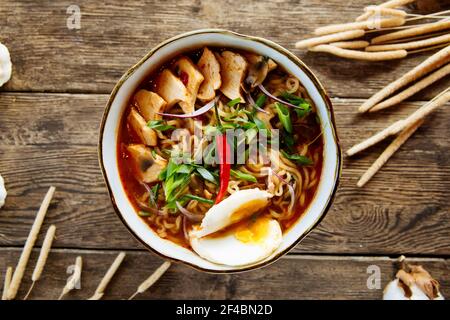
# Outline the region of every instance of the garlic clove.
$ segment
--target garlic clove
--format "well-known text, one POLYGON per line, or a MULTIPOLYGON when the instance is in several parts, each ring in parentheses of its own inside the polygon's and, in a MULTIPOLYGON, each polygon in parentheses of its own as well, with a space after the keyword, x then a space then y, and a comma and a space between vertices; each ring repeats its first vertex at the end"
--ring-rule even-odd
POLYGON ((404 256, 399 260, 402 262, 402 266, 396 275, 396 279, 388 283, 383 292, 383 300, 444 300, 444 298, 439 291, 439 284, 437 280, 433 279, 429 273, 420 265, 409 265, 404 262, 404 256))
POLYGON ((4 44, 0 43, 0 87, 7 82, 8 82, 11 77, 12 71, 12 65, 10 57, 10 54, 8 49, 4 44))
POLYGON ((399 283, 399 279, 395 279, 388 283, 383 292, 383 300, 409 300, 406 296, 406 294, 404 290, 400 285, 399 283))
POLYGON ((7 194, 6 188, 5 187, 4 180, 0 174, 0 208, 4 205, 7 194))

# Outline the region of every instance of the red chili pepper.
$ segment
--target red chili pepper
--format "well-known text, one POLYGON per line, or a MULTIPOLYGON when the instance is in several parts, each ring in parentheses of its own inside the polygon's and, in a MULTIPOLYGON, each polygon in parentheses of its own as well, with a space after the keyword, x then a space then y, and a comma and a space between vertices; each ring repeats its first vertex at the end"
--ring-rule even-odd
POLYGON ((215 205, 222 201, 227 191, 230 179, 231 161, 231 154, 230 147, 227 141, 226 133, 224 133, 216 136, 216 140, 217 150, 219 158, 220 170, 220 188, 216 198, 215 205))

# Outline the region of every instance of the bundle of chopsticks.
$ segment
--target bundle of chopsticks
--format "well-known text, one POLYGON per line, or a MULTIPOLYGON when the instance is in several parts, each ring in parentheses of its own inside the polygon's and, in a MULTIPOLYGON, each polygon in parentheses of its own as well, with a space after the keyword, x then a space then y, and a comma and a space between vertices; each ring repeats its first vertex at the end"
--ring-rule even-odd
POLYGON ((450 88, 447 88, 442 92, 414 112, 406 118, 395 122, 366 140, 351 147, 346 153, 348 156, 352 156, 372 146, 390 136, 399 134, 363 175, 357 183, 358 188, 364 186, 379 170, 389 159, 423 123, 425 118, 434 111, 446 103, 450 101, 450 88))
POLYGON ((379 5, 366 7, 364 13, 353 22, 326 26, 315 29, 315 37, 300 41, 295 44, 296 48, 305 48, 314 52, 326 52, 340 57, 359 60, 378 61, 404 58, 410 54, 440 48, 450 44, 450 34, 448 30, 450 26, 450 10, 423 15, 409 13, 399 8, 416 0, 390 0, 379 5), (433 22, 415 23, 422 20, 436 20, 433 22))
MULTIPOLYGON (((19 291, 20 287, 29 259, 43 223, 47 212, 55 191, 55 187, 51 186, 49 189, 40 207, 33 224, 18 262, 16 268, 7 267, 4 280, 2 300, 11 300, 15 299, 19 291)), ((55 237, 56 229, 56 225, 51 225, 47 232, 40 251, 38 259, 31 278, 32 284, 24 298, 25 301, 31 293, 36 283, 41 277, 55 237)), ((105 274, 94 293, 88 300, 98 300, 102 298, 109 283, 121 265, 126 255, 124 252, 120 252, 105 274)), ((128 298, 130 300, 149 289, 168 269, 172 263, 165 262, 140 284, 135 293, 128 298)), ((76 259, 72 276, 67 281, 58 299, 60 300, 71 291, 77 288, 81 278, 82 264, 82 259, 79 255, 76 259)))
MULTIPOLYGON (((362 104, 359 108, 359 113, 373 112, 392 107, 396 105, 450 74, 450 10, 424 15, 408 13, 400 8, 411 3, 416 0, 390 0, 379 5, 366 7, 363 14, 353 22, 326 26, 315 29, 316 37, 296 42, 296 48, 307 48, 311 51, 318 52, 325 52, 346 58, 373 61, 379 61, 403 58, 410 54, 431 50, 439 50, 408 72, 379 91, 362 104), (427 21, 432 20, 436 21, 417 24, 416 21, 427 21)), ((357 186, 362 187, 373 177, 388 160, 424 122, 425 117, 450 100, 450 88, 447 88, 436 96, 405 119, 397 121, 373 136, 349 149, 345 154, 352 156, 393 135, 397 136, 358 181, 357 186)))
MULTIPOLYGON (((450 73, 450 45, 447 46, 431 56, 414 68, 372 96, 359 107, 359 112, 363 113, 368 111, 373 112, 394 106, 438 80, 444 77, 450 73), (408 85, 410 85, 407 89, 402 89, 408 85)), ((419 128, 427 116, 450 100, 450 88, 446 88, 431 100, 418 109, 406 118, 395 122, 380 132, 347 150, 346 155, 352 156, 392 135, 398 135, 372 165, 363 175, 357 183, 358 188, 364 186, 413 133, 419 128)))

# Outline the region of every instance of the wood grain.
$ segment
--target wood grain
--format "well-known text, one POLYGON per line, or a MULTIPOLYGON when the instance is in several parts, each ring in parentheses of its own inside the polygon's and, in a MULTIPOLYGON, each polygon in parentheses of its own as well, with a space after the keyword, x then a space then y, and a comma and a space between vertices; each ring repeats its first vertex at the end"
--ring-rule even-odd
MULTIPOLYGON (((449 76, 410 98, 411 102, 375 114, 359 115, 356 111, 361 102, 424 60, 430 53, 416 54, 398 61, 376 62, 351 61, 324 54, 294 49, 294 43, 313 34, 315 28, 329 24, 348 22, 360 14, 365 6, 382 2, 378 0, 339 0, 258 0, 238 1, 234 0, 100 1, 76 0, 82 14, 80 30, 69 30, 66 25, 68 7, 73 1, 28 1, 0 0, 0 41, 10 48, 13 64, 13 79, 0 89, 0 173, 5 178, 8 194, 5 207, 0 210, 0 270, 15 266, 42 198, 50 185, 55 185, 57 190, 43 228, 55 223, 59 231, 42 277, 33 291, 31 299, 56 299, 70 275, 65 272, 79 254, 83 257, 82 288, 68 295, 66 299, 84 299, 91 296, 102 277, 120 250, 126 250, 127 258, 108 288, 104 299, 125 299, 162 263, 161 259, 147 252, 128 232, 114 213, 98 164, 97 145, 100 120, 110 91, 122 74, 159 42, 181 33, 202 28, 223 28, 272 40, 293 51, 313 70, 332 96, 341 143, 344 150, 417 109, 420 105, 450 85, 449 76)), ((179 264, 174 265, 150 291, 136 298, 145 299, 381 299, 382 290, 367 288, 367 266, 380 266, 383 288, 396 272, 394 257, 403 254, 423 257, 410 260, 422 265, 440 281, 444 296, 450 296, 449 260, 450 248, 450 139, 450 109, 448 104, 431 117, 362 190, 356 187, 356 181, 390 142, 386 141, 352 158, 345 158, 340 188, 332 208, 318 227, 288 255, 268 267, 252 272, 234 275, 217 275, 201 273, 179 264)), ((18 297, 23 297, 31 282, 31 272, 40 251, 35 248, 18 297)), ((438 10, 430 7, 431 1, 417 1, 421 10, 438 10)), ((42 233, 37 241, 40 246, 44 237, 42 233)), ((0 273, 0 285, 5 274, 0 273)))
MULTIPOLYGON (((384 286, 393 278, 396 271, 396 260, 385 257, 356 257, 310 256, 290 255, 265 268, 250 272, 231 275, 218 275, 202 273, 180 264, 174 264, 158 282, 144 294, 138 295, 135 299, 381 299, 384 286), (370 266, 380 267, 381 289, 369 289, 366 284, 371 273, 366 270, 370 266), (262 284, 265 290, 260 290, 262 284)), ((66 272, 68 266, 74 264, 76 256, 81 255, 83 259, 83 270, 81 280, 81 288, 67 295, 65 299, 86 299, 93 293, 98 283, 118 253, 114 251, 68 250, 52 250, 41 279, 36 285, 29 299, 57 299, 70 274, 66 272)), ((161 264, 162 260, 145 251, 128 251, 125 260, 108 287, 104 299, 125 299, 135 292, 137 286, 161 264)), ((449 268, 449 261, 445 259, 409 259, 410 263, 423 265, 440 283, 443 295, 447 297, 450 293, 449 268)), ((0 249, 0 270, 5 270, 7 265, 14 265, 20 253, 19 249, 0 249)), ((29 286, 32 270, 27 270, 18 297, 22 298, 29 286)), ((34 250, 31 265, 35 262, 39 250, 34 250)), ((2 284, 3 274, 0 278, 2 284)))
MULTIPOLYGON (((75 1, 81 10, 81 30, 69 30, 65 24, 69 16, 66 11, 73 1, 25 1, 3 0, 0 7, 0 41, 9 46, 14 66, 12 80, 0 90, 7 91, 72 92, 108 93, 123 73, 159 42, 181 33, 202 28, 223 28, 246 34, 263 37, 275 41, 296 53, 318 76, 332 96, 360 98, 368 97, 424 60, 429 53, 417 54, 398 61, 372 63, 347 60, 321 53, 313 53, 294 49, 294 43, 313 34, 315 28, 329 24, 348 22, 361 13, 364 7, 377 2, 373 0, 347 0, 344 7, 341 0, 282 1, 262 0, 236 1, 227 0, 127 1, 122 3, 81 0, 75 1)), ((419 99, 428 99, 450 84, 448 76, 414 98, 419 99)))
MULTIPOLYGON (((58 188, 53 203, 49 210, 46 225, 56 224, 59 231, 54 247, 113 249, 142 248, 126 230, 114 213, 99 169, 96 148, 99 123, 108 95, 11 93, 1 93, 0 98, 0 172, 4 176, 9 193, 5 207, 0 212, 0 246, 21 246, 25 240, 37 209, 48 186, 53 184, 58 188)), ((450 171, 450 140, 441 138, 450 136, 448 122, 450 111, 447 105, 430 117, 418 131, 363 189, 356 188, 356 183, 359 177, 387 145, 388 141, 366 151, 356 158, 345 159, 340 188, 331 210, 322 222, 294 251, 306 253, 355 254, 370 254, 391 255, 404 254, 445 256, 450 253, 449 221, 450 171)), ((381 113, 360 116, 355 111, 362 100, 346 99, 333 99, 340 138, 344 149, 385 127, 389 123, 405 117, 423 103, 408 103, 381 113)))

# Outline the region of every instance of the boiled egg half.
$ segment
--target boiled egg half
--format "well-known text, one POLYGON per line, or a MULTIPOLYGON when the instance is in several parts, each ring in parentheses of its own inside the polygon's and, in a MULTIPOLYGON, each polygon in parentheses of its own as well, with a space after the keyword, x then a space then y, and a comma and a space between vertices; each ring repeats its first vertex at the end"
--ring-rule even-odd
POLYGON ((256 189, 241 190, 234 193, 218 204, 213 206, 205 215, 200 226, 194 226, 189 235, 191 246, 196 253, 205 259, 214 263, 232 266, 250 265, 268 257, 279 247, 282 241, 282 232, 279 222, 266 214, 256 214, 268 205, 271 194, 256 188, 256 189))

